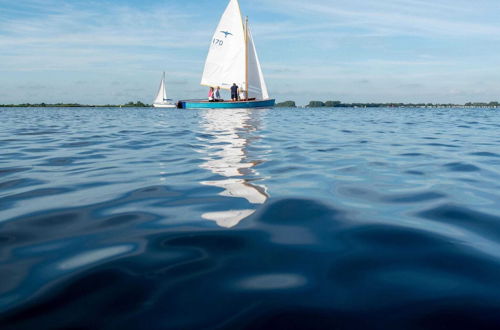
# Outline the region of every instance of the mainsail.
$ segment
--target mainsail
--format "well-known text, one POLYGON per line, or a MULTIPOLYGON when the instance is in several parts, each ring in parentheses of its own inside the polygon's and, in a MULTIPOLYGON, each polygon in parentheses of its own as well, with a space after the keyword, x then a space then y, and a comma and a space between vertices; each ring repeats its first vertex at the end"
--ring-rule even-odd
POLYGON ((165 75, 163 72, 163 75, 158 92, 158 93, 155 100, 154 101, 155 104, 159 104, 164 103, 167 99, 165 84, 165 75))
POLYGON ((240 84, 245 81, 245 38, 240 8, 237 0, 231 0, 223 15, 217 28, 214 34, 206 62, 201 84, 208 86, 219 86, 222 88, 229 89, 233 83, 240 84))
POLYGON ((213 36, 206 62, 201 82, 202 85, 214 87, 218 86, 224 89, 229 89, 235 83, 240 86, 243 90, 248 90, 248 97, 262 100, 270 98, 268 93, 253 40, 248 25, 243 23, 240 7, 237 0, 231 0, 225 11, 213 36))

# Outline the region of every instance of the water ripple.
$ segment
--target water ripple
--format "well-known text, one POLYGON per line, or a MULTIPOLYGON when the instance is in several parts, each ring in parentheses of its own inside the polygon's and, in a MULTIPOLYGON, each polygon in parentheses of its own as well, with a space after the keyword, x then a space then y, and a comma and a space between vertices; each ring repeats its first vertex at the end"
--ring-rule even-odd
POLYGON ((500 111, 493 109, 294 109, 223 111, 171 111, 148 109, 1 109, 0 152, 0 322, 2 329, 61 328, 96 328, 155 329, 245 328, 428 329, 498 329, 500 300, 500 174, 498 128, 500 111))

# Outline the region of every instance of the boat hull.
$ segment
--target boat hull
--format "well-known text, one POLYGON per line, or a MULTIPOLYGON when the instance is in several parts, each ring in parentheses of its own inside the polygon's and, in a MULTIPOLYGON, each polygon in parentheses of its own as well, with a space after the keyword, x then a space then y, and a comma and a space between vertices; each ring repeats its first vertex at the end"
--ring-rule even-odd
POLYGON ((177 105, 175 104, 153 104, 153 107, 156 108, 177 108, 177 105))
POLYGON ((179 107, 183 109, 238 109, 261 108, 271 108, 275 106, 275 99, 268 99, 270 100, 243 101, 239 101, 231 102, 233 101, 219 102, 210 102, 203 100, 189 100, 179 101, 179 107))

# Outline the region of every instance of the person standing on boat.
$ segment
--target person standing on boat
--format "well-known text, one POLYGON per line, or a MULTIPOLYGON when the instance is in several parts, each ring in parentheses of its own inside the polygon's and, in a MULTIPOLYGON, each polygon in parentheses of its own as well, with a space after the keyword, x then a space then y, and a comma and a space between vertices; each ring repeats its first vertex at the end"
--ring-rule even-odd
POLYGON ((238 99, 238 89, 239 89, 237 85, 234 82, 231 88, 231 97, 232 101, 237 101, 238 99))
POLYGON ((209 102, 214 102, 214 88, 212 87, 210 87, 208 95, 208 98, 209 102))
POLYGON ((221 99, 220 92, 220 87, 218 86, 215 92, 215 98, 214 96, 215 102, 220 102, 224 100, 221 99))

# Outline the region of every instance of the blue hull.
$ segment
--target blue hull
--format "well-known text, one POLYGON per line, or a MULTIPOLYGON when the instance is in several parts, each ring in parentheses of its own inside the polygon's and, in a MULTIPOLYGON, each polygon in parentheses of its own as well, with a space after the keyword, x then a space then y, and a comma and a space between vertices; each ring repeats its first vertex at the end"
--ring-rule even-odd
POLYGON ((275 106, 275 99, 270 99, 268 100, 253 101, 221 102, 210 102, 203 100, 191 100, 179 101, 179 107, 183 109, 237 109, 260 108, 271 108, 275 106))

